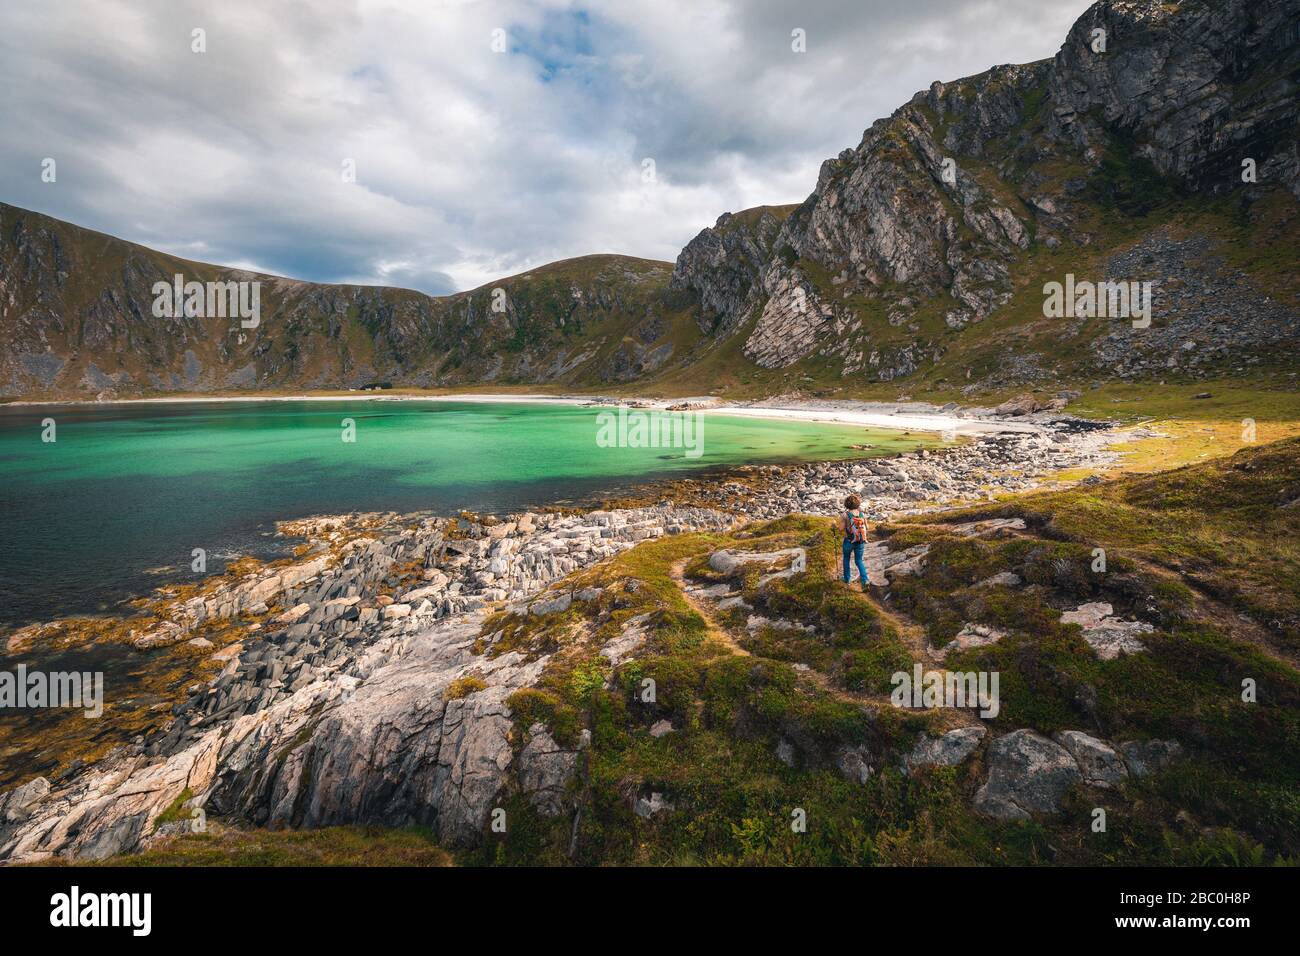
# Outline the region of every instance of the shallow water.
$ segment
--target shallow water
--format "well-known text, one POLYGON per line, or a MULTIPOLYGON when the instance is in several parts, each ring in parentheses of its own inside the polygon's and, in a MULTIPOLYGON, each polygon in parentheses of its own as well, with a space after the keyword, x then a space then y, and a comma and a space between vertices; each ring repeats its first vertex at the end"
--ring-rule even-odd
POLYGON ((858 457, 851 444, 873 443, 872 455, 916 448, 918 438, 856 427, 706 415, 697 458, 684 448, 600 446, 597 408, 560 405, 410 401, 343 401, 187 403, 0 407, 0 621, 13 624, 105 610, 166 580, 189 579, 192 549, 206 549, 209 574, 236 553, 269 556, 285 549, 286 541, 272 537, 274 520, 349 511, 512 511, 613 490, 639 480, 684 475, 731 464, 858 457), (57 441, 43 443, 41 422, 53 417, 57 441), (355 422, 356 441, 342 441, 344 419, 355 422))

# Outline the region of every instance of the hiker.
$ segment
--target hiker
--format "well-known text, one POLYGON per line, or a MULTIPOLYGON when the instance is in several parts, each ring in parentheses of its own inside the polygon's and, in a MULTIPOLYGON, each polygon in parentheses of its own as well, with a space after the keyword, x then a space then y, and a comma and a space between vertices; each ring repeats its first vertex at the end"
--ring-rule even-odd
POLYGON ((864 562, 864 555, 867 528, 865 515, 861 512, 861 499, 856 495, 850 494, 844 501, 845 510, 841 522, 843 534, 843 581, 848 585, 851 581, 850 555, 856 565, 860 577, 863 590, 867 590, 869 582, 868 574, 864 562))

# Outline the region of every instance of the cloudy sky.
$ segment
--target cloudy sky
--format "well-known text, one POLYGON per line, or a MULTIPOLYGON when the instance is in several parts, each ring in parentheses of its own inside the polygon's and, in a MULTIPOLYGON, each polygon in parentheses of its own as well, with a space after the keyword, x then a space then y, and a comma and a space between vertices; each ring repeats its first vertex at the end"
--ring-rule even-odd
POLYGON ((1086 0, 248 0, 0 0, 0 199, 187 257, 313 280, 401 285, 437 294, 468 288, 552 260, 599 251, 671 260, 685 242, 724 211, 806 198, 822 160, 859 141, 863 129, 933 81, 1054 55, 1086 0), (42 182, 42 163, 54 158, 56 181, 42 182), (792 50, 795 29, 805 31, 806 52, 792 50), (207 52, 196 52, 195 30, 202 30, 207 52))

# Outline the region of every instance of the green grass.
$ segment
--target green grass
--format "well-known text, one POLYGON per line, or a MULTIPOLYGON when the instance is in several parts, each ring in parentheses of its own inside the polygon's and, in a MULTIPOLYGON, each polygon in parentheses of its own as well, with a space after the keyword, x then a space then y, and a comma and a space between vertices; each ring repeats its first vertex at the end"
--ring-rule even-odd
POLYGON ((887 607, 837 581, 838 548, 826 520, 793 516, 728 535, 689 535, 645 544, 581 576, 581 584, 604 584, 607 594, 568 622, 572 644, 544 677, 542 689, 517 694, 517 726, 538 721, 593 735, 578 790, 580 817, 541 818, 522 799, 511 805, 512 831, 460 856, 464 863, 787 865, 954 864, 1259 864, 1300 859, 1300 766, 1289 757, 1300 749, 1300 678, 1288 640, 1271 640, 1237 613, 1293 609, 1300 590, 1289 587, 1300 561, 1293 516, 1275 511, 1279 499, 1300 494, 1300 441, 1288 441, 1154 478, 1139 477, 968 510, 950 520, 1019 515, 1029 522, 1025 533, 965 538, 946 534, 942 524, 903 522, 884 528, 895 547, 928 541, 932 550, 924 573, 895 583, 887 607), (917 626, 935 645, 945 643, 965 621, 987 623, 1008 632, 1000 643, 951 656, 949 668, 999 671, 1002 708, 991 729, 1082 730, 1112 740, 1172 737, 1188 748, 1185 760, 1114 792, 1071 795, 1063 814, 1026 824, 999 824, 972 812, 969 799, 983 778, 980 757, 960 767, 906 777, 897 770, 900 757, 925 728, 941 729, 945 714, 898 711, 879 699, 889 674, 914 660, 899 628, 917 626), (677 589, 670 568, 684 562, 687 575, 717 581, 705 558, 720 547, 774 550, 798 545, 809 549, 808 571, 758 587, 753 567, 731 579, 759 614, 815 625, 816 634, 770 628, 747 633, 742 614, 718 619, 748 655, 729 650, 677 589), (1110 601, 1120 615, 1156 622, 1145 653, 1100 661, 1060 611, 1090 600, 1110 601), (642 654, 613 670, 592 667, 596 646, 620 630, 609 616, 649 613, 650 634, 642 654), (847 781, 835 768, 835 754, 843 747, 864 747, 877 771, 865 786, 847 781), (1177 570, 1218 541, 1215 588, 1177 570), (672 808, 645 820, 633 811, 636 799, 657 792, 672 808), (1022 575, 1023 588, 971 586, 1002 569, 1022 575), (1091 807, 1108 807, 1109 833, 1090 833, 1091 807), (1257 682, 1259 704, 1241 700, 1242 678, 1257 682), (1090 570, 1097 546, 1107 549, 1106 573, 1090 570), (656 740, 646 730, 663 718, 674 731, 656 740), (792 748, 793 767, 776 757, 779 740, 792 748), (655 700, 642 698, 646 679, 654 680, 655 700), (808 828, 792 828, 800 810, 808 828))
POLYGON ((213 832, 164 837, 148 850, 103 861, 77 861, 77 865, 104 867, 165 867, 188 866, 221 867, 343 866, 450 866, 453 856, 438 845, 430 832, 419 828, 334 827, 311 830, 239 830, 227 827, 214 827, 213 832))

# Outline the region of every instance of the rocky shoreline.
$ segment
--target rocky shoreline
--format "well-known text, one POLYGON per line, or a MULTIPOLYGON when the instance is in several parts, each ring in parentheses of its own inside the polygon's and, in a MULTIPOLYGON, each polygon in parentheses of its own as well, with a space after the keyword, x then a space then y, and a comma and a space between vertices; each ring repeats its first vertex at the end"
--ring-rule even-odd
MULTIPOLYGON (((540 725, 520 752, 513 751, 508 695, 536 682, 548 659, 511 651, 493 656, 482 626, 494 608, 551 615, 599 595, 546 589, 555 582, 648 539, 693 531, 722 531, 745 522, 793 513, 835 514, 848 490, 860 493, 873 520, 911 514, 1034 487, 1060 470, 1104 467, 1117 456, 1106 448, 1119 436, 1105 427, 1066 418, 1036 422, 1031 430, 979 436, 964 444, 884 458, 748 469, 744 480, 674 482, 674 500, 591 512, 448 518, 423 515, 359 514, 281 523, 280 531, 311 542, 300 556, 227 579, 200 593, 153 606, 156 624, 129 632, 128 640, 144 651, 178 645, 208 655, 219 671, 208 683, 194 685, 159 731, 138 737, 94 765, 74 768, 52 781, 40 776, 0 797, 0 861, 27 862, 62 857, 99 858, 139 848, 174 825, 157 822, 177 802, 262 825, 318 826, 339 823, 428 824, 448 843, 466 843, 481 831, 496 796, 511 776, 538 806, 549 804, 578 759, 577 749, 558 745, 540 725), (236 624, 243 638, 217 648, 203 633, 214 621, 236 624), (471 675, 476 691, 463 697, 449 691, 471 675)), ((16 632, 11 642, 38 638, 47 624, 16 632)))

